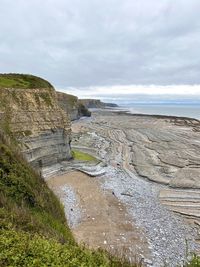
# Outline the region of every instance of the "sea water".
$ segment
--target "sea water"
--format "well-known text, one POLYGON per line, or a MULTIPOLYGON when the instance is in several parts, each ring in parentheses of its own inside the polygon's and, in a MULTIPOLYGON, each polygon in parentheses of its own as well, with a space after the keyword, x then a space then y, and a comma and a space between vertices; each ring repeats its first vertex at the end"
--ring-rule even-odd
POLYGON ((124 105, 120 105, 121 108, 129 111, 130 113, 135 114, 144 114, 157 115, 161 115, 176 116, 193 118, 198 119, 200 120, 200 104, 173 104, 167 103, 163 104, 147 104, 149 103, 143 104, 132 103, 128 103, 124 105))
POLYGON ((191 118, 200 119, 200 94, 196 95, 181 95, 183 96, 177 95, 145 95, 131 94, 129 95, 116 95, 106 99, 107 98, 101 99, 105 102, 110 102, 118 104, 121 109, 128 110, 130 113, 137 114, 164 115, 173 116, 187 117, 191 118))

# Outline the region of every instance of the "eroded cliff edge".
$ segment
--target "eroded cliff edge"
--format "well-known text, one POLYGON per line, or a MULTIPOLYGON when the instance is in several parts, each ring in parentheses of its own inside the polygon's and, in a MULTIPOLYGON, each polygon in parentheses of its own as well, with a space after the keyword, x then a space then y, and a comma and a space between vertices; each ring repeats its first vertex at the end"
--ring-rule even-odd
MULTIPOLYGON (((23 154, 29 163, 33 166, 39 168, 57 163, 63 160, 71 159, 71 152, 70 147, 71 135, 70 120, 66 113, 62 110, 58 104, 54 87, 49 86, 45 88, 26 88, 31 83, 27 83, 26 87, 24 88, 22 83, 21 88, 3 88, 0 83, 0 100, 1 104, 0 109, 2 121, 5 127, 11 134, 15 136, 20 143, 23 154)), ((24 81, 22 76, 16 76, 20 77, 20 81, 24 81)), ((12 80, 11 76, 8 80, 12 80)), ((14 85, 11 87, 18 87, 14 85)), ((42 84, 43 87, 46 84, 42 84)))
POLYGON ((118 107, 118 105, 113 103, 107 103, 100 101, 102 100, 96 99, 80 99, 79 101, 87 108, 99 108, 97 109, 111 108, 118 107))
POLYGON ((58 103, 63 110, 67 113, 71 121, 73 121, 79 119, 84 116, 89 117, 91 116, 91 113, 84 104, 80 102, 80 100, 76 96, 68 94, 61 92, 56 92, 57 96, 58 103))

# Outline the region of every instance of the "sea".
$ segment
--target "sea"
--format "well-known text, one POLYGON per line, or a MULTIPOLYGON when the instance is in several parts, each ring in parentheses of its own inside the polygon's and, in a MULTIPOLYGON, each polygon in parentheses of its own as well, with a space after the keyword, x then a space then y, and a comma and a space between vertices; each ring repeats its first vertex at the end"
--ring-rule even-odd
POLYGON ((168 103, 162 104, 151 104, 145 103, 147 104, 128 103, 130 104, 123 105, 119 105, 119 106, 122 110, 126 110, 131 113, 134 114, 141 114, 160 115, 176 116, 181 117, 186 117, 198 119, 200 120, 200 104, 172 104, 168 103))
POLYGON ((114 103, 118 104, 119 108, 123 110, 126 110, 131 113, 136 114, 164 115, 172 116, 185 117, 194 118, 200 120, 200 94, 198 95, 186 95, 182 96, 178 95, 161 95, 163 96, 157 95, 129 95, 119 96, 114 98, 104 99, 101 101, 114 103))

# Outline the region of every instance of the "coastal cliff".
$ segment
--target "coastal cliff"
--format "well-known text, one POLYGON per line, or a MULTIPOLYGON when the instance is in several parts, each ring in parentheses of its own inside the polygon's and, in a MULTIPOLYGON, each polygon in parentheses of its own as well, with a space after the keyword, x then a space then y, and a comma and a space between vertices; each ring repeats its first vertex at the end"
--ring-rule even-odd
POLYGON ((26 79, 23 78, 23 75, 0 75, 0 98, 1 105, 0 109, 2 120, 11 134, 20 142, 22 152, 29 163, 36 168, 40 168, 44 166, 51 165, 64 160, 71 158, 70 143, 71 136, 70 121, 67 115, 59 106, 57 102, 56 93, 53 87, 48 82, 44 83, 33 83, 34 85, 38 85, 39 88, 31 87, 31 83, 27 82, 29 77, 34 77, 37 82, 41 78, 25 75, 26 79), (13 86, 10 88, 5 88, 7 84, 13 86), (21 84, 17 81, 20 80, 21 84))
POLYGON ((58 103, 63 110, 69 115, 71 121, 79 119, 84 116, 90 117, 91 116, 91 112, 86 108, 84 104, 83 104, 79 101, 78 97, 68 94, 60 92, 56 92, 57 96, 58 103))
POLYGON ((105 103, 100 100, 96 99, 81 99, 79 100, 85 107, 90 108, 99 108, 114 107, 118 107, 118 105, 113 103, 105 103))
MULTIPOLYGON (((45 180, 36 172, 33 169, 21 155, 21 151, 32 166, 39 167, 52 164, 71 157, 70 148, 71 131, 70 126, 70 121, 65 112, 58 106, 55 89, 48 83, 44 80, 34 76, 26 75, 8 74, 10 75, 0 75, 0 252, 0 266, 74 266, 131 267, 132 265, 103 251, 95 251, 77 244, 67 223, 63 207, 57 198, 47 185, 45 180)), ((71 203, 67 203, 70 209, 71 203)))

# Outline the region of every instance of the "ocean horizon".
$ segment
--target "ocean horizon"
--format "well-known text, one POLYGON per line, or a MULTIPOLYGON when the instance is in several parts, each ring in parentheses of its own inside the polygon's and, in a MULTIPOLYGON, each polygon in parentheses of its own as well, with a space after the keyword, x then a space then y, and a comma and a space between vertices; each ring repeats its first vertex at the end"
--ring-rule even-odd
POLYGON ((120 109, 126 110, 131 113, 136 114, 162 115, 173 116, 183 117, 187 117, 196 119, 200 119, 200 95, 160 95, 131 94, 127 95, 105 95, 97 96, 101 101, 111 103, 116 103, 120 109))
POLYGON ((119 108, 126 110, 131 113, 134 114, 138 114, 159 115, 163 115, 172 116, 185 117, 192 118, 200 120, 200 105, 198 104, 188 104, 190 103, 184 104, 164 103, 160 104, 156 103, 152 104, 144 103, 143 104, 139 103, 128 103, 126 104, 119 104, 119 108))

